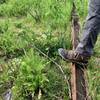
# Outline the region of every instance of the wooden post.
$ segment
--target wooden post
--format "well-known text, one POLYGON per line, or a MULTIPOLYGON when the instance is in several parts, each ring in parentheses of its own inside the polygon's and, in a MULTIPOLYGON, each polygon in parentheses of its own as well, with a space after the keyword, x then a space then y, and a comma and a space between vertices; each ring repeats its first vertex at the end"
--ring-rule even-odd
MULTIPOLYGON (((87 87, 86 84, 87 86, 86 82, 85 71, 86 73, 85 69, 86 71, 86 66, 84 66, 74 63, 72 63, 71 70, 71 99, 74 100, 88 100, 87 95, 87 87)), ((73 2, 72 17, 72 41, 73 49, 75 49, 78 44, 79 39, 78 38, 79 29, 80 29, 78 21, 79 21, 78 14, 77 16, 75 4, 73 2)))

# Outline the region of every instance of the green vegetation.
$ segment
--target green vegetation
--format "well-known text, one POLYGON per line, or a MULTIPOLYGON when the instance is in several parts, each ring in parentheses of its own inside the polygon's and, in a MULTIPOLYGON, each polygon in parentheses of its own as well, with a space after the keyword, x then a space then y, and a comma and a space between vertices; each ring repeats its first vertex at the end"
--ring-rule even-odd
MULTIPOLYGON (((69 100, 69 85, 64 78, 63 74, 57 65, 57 64, 61 66, 64 71, 64 73, 67 77, 68 81, 70 78, 70 64, 65 62, 58 56, 58 51, 57 53, 58 48, 62 47, 63 48, 71 49, 71 18, 72 4, 73 0, 0 0, 0 95, 5 92, 10 87, 13 93, 13 100, 48 100, 69 100)), ((98 41, 94 50, 95 52, 94 56, 91 59, 88 66, 87 74, 89 90, 89 94, 93 100, 99 100, 100 96, 100 49, 100 38, 98 38, 98 41)), ((87 0, 77 0, 76 4, 81 26, 82 26, 85 18, 87 14, 87 7, 88 3, 87 0)))

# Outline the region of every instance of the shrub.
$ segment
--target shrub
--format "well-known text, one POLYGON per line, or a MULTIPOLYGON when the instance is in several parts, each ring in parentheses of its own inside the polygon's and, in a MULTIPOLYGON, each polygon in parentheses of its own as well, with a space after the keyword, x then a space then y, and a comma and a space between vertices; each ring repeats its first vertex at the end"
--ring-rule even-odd
POLYGON ((44 88, 44 83, 48 81, 48 80, 43 72, 44 68, 45 68, 45 64, 44 60, 42 60, 36 53, 35 55, 32 49, 28 52, 29 53, 25 55, 21 63, 20 70, 19 68, 19 73, 15 82, 15 86, 13 88, 14 93, 14 97, 15 99, 13 100, 17 100, 17 97, 19 97, 19 100, 21 96, 22 100, 26 100, 26 99, 31 97, 34 98, 34 96, 39 94, 39 90, 43 90, 44 88))

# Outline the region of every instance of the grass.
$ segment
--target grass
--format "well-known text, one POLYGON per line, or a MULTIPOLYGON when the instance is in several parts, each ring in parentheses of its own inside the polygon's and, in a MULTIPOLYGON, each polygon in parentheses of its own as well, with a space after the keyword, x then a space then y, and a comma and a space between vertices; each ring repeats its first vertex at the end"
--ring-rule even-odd
MULTIPOLYGON (((58 48, 62 47, 64 48, 71 49, 71 38, 70 40, 71 34, 71 30, 70 15, 72 7, 72 1, 49 0, 45 1, 45 0, 11 0, 3 0, 0 4, 0 55, 2 56, 0 59, 0 90, 4 91, 0 91, 0 95, 5 91, 6 91, 5 87, 7 82, 13 82, 12 90, 14 95, 13 98, 19 100, 28 100, 28 98, 38 99, 41 98, 41 100, 69 100, 69 84, 64 81, 64 77, 59 68, 47 58, 42 55, 41 52, 45 53, 48 57, 52 58, 58 64, 63 66, 62 68, 68 79, 70 79, 70 64, 65 62, 58 56, 58 51, 57 53, 58 48), (31 48, 30 44, 34 45, 41 51, 37 51, 37 49, 33 48, 31 48), (35 72, 33 71, 38 70, 35 72), (24 61, 24 66, 23 64, 24 61)), ((87 70, 87 74, 89 90, 89 94, 93 100, 99 100, 100 96, 100 62, 100 54, 99 50, 100 46, 100 37, 99 37, 95 47, 94 49, 95 53, 91 59, 87 70)), ((86 16, 87 12, 87 1, 81 2, 78 0, 76 3, 81 25, 82 25, 86 16), (85 4, 83 5, 85 6, 81 7, 81 3, 85 4)))

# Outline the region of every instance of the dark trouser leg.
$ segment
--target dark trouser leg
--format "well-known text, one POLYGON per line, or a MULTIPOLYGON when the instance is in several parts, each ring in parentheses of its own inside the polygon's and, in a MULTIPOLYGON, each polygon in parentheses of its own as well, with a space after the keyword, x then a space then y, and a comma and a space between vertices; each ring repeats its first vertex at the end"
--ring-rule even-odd
POLYGON ((82 54, 87 54, 85 55, 89 54, 89 55, 93 54, 93 49, 97 39, 97 37, 100 31, 100 0, 90 0, 89 6, 89 10, 87 18, 85 25, 83 29, 83 35, 81 40, 76 49, 76 51, 77 51, 82 54))

